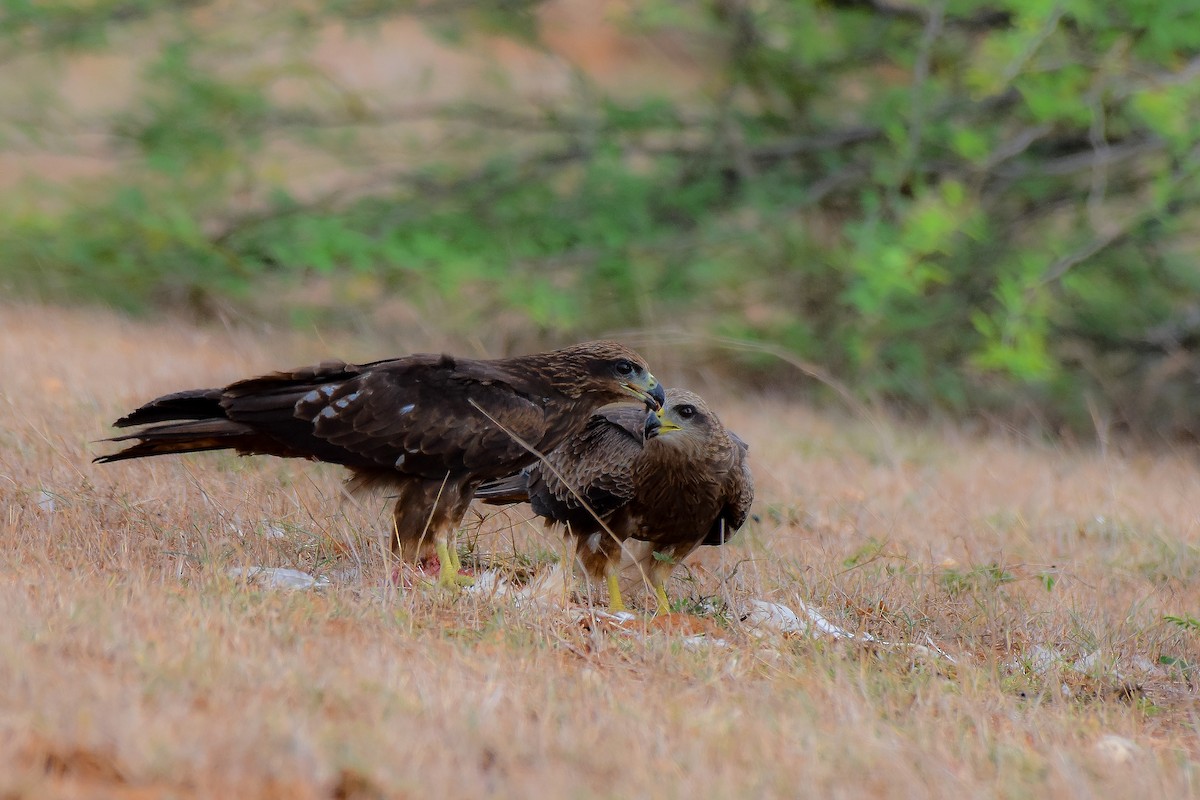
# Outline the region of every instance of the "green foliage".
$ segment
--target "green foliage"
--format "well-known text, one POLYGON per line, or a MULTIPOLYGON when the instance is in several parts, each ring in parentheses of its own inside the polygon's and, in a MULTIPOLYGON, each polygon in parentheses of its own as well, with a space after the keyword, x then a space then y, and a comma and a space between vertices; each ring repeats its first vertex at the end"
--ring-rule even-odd
MULTIPOLYGON (((540 42, 538 2, 423 5, 325 1, 283 10, 261 5, 215 24, 205 1, 38 3, 5 0, 0 18, 0 55, 40 49, 49 59, 146 40, 140 87, 129 105, 99 121, 122 165, 109 176, 58 186, 42 183, 0 203, 0 284, 53 297, 85 297, 134 309, 164 303, 238 302, 266 283, 369 278, 386 294, 519 317, 552 340, 629 326, 672 327, 769 343, 820 365, 867 396, 963 413, 1027 403, 1050 425, 1090 427, 1096 407, 1120 425, 1193 429, 1198 421, 1185 356, 1200 346, 1200 274, 1193 232, 1199 220, 1200 5, 1151 2, 1012 0, 894 4, 881 0, 735 3, 659 0, 639 4, 624 22, 639 35, 684 37, 709 55, 710 100, 604 93, 580 74, 577 94, 536 108, 500 99, 488 106, 450 105, 433 114, 447 138, 420 166, 384 174, 377 130, 404 98, 370 98, 339 90, 307 57, 315 33, 336 21, 368 44, 383 17, 416 12, 443 40, 469 49, 480 35, 507 36, 534 48, 540 42), (347 189, 306 190, 304 169, 263 168, 280 142, 337 163, 347 189), (305 85, 305 101, 284 103, 274 88, 281 77, 305 85), (245 57, 256 35, 287 57, 245 57)), ((50 124, 53 114, 26 110, 0 125, 0 137, 50 124)), ((745 370, 786 379, 785 365, 757 356, 725 355, 745 370)))
POLYGON ((1181 615, 1165 615, 1163 620, 1190 632, 1200 632, 1200 620, 1189 614, 1181 615))
POLYGON ((220 179, 236 171, 259 144, 259 129, 267 107, 266 100, 255 86, 230 83, 205 70, 195 62, 189 43, 176 43, 165 46, 160 59, 147 70, 148 91, 140 108, 130 116, 118 118, 115 130, 138 148, 147 168, 178 179, 190 178, 202 182, 220 179))

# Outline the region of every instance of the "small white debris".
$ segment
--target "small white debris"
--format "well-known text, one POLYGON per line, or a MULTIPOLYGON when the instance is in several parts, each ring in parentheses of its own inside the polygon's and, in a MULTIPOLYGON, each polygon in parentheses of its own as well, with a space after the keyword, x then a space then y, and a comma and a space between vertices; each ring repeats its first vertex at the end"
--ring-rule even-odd
POLYGON ((350 585, 361 584, 362 576, 360 569, 354 566, 346 566, 341 568, 337 568, 330 571, 327 576, 331 584, 350 585))
POLYGON ((926 633, 926 645, 913 644, 911 646, 914 652, 931 657, 939 657, 952 664, 958 664, 957 660, 936 644, 932 637, 926 633))
POLYGON ((474 583, 464 588, 465 593, 487 595, 493 597, 501 597, 511 592, 509 585, 498 570, 490 569, 474 575, 474 583))
POLYGON ((526 582, 522 584, 515 584, 506 578, 501 570, 489 569, 473 574, 474 583, 464 589, 466 593, 485 595, 492 598, 510 597, 516 606, 531 604, 546 605, 560 605, 566 593, 565 574, 558 564, 540 570, 526 582))
MULTIPOLYGON (((1113 659, 1105 660, 1101 650, 1095 650, 1071 661, 1061 652, 1051 647, 1042 645, 1034 645, 1015 658, 1007 662, 1004 666, 1011 672, 1044 675, 1056 669, 1068 669, 1073 672, 1094 677, 1105 676, 1120 680, 1126 679, 1113 659)), ((1134 668, 1142 671, 1153 670, 1154 666, 1142 657, 1136 657, 1133 663, 1134 668)))
POLYGON ((1080 658, 1073 663, 1072 669, 1078 672, 1085 673, 1091 673, 1098 664, 1100 653, 1099 649, 1092 652, 1080 658))
POLYGON ((725 648, 730 647, 729 642, 723 638, 719 637, 713 637, 706 634, 692 634, 683 637, 682 643, 685 648, 691 650, 698 650, 706 648, 725 648))
POLYGON ((829 635, 837 639, 848 639, 873 642, 877 641, 874 637, 866 633, 857 636, 853 633, 837 626, 830 622, 814 608, 801 603, 801 609, 810 622, 809 634, 814 636, 818 633, 829 635))
POLYGON ((626 611, 609 612, 597 607, 585 605, 572 605, 565 609, 567 618, 574 622, 598 622, 607 624, 614 629, 630 635, 636 632, 631 628, 626 628, 627 623, 635 622, 640 619, 636 614, 626 611))
POLYGON ((58 511, 58 505, 55 496, 46 490, 41 490, 36 501, 37 508, 44 513, 50 514, 58 511))
POLYGON ((1141 748, 1133 741, 1125 737, 1113 734, 1106 734, 1095 741, 1092 748, 1096 755, 1114 764, 1125 764, 1131 761, 1141 752, 1141 748))
POLYGON ((760 600, 750 600, 750 612, 743 617, 743 622, 756 634, 762 637, 771 632, 784 635, 800 635, 815 638, 827 636, 840 640, 847 640, 870 644, 880 647, 906 649, 917 655, 936 660, 940 658, 951 664, 957 664, 956 660, 936 644, 930 636, 925 637, 926 644, 884 641, 868 633, 855 634, 834 624, 818 611, 802 602, 798 603, 804 620, 788 606, 760 600))
POLYGON ((1026 672, 1039 675, 1044 674, 1056 665, 1062 663, 1063 659, 1060 654, 1049 648, 1040 645, 1036 645, 1023 654, 1007 664, 1008 669, 1019 672, 1026 672))
POLYGON ((759 600, 751 600, 749 604, 750 610, 743 620, 746 625, 760 633, 772 632, 782 634, 808 635, 808 627, 802 623, 794 611, 785 605, 759 600))
POLYGON ((285 528, 275 523, 267 523, 263 529, 263 537, 269 540, 279 540, 287 538, 287 532, 285 528))
POLYGON ((301 571, 285 568, 254 566, 250 567, 233 567, 228 572, 230 577, 243 580, 250 584, 266 588, 289 589, 294 590, 323 589, 330 585, 329 579, 324 576, 315 577, 301 571))
POLYGON ((514 599, 517 604, 532 604, 552 607, 561 605, 568 596, 568 586, 570 582, 567 573, 561 564, 553 564, 547 569, 541 570, 536 574, 524 585, 513 590, 514 599))
POLYGON ((1164 674, 1164 670, 1144 656, 1139 654, 1131 660, 1130 665, 1134 671, 1156 676, 1160 676, 1164 674))
POLYGON ((817 610, 801 602, 800 606, 801 612, 807 620, 802 620, 799 615, 786 605, 759 600, 750 600, 750 611, 743 620, 747 625, 760 631, 772 631, 779 634, 808 636, 814 638, 825 635, 838 639, 848 639, 875 642, 875 638, 867 634, 859 636, 832 623, 817 610))
POLYGON ((1106 660, 1102 659, 1102 654, 1099 649, 1075 661, 1071 666, 1074 671, 1094 677, 1104 676, 1122 682, 1126 681, 1126 677, 1118 667, 1118 659, 1110 658, 1106 660))

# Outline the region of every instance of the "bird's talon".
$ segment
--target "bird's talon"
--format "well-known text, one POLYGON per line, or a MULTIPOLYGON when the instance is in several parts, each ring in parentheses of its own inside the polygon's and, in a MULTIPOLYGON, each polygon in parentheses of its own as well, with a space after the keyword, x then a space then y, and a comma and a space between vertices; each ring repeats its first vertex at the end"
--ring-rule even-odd
POLYGON ((472 576, 461 574, 444 577, 439 577, 436 582, 429 582, 428 586, 432 588, 443 589, 456 593, 467 587, 474 585, 475 580, 472 576))

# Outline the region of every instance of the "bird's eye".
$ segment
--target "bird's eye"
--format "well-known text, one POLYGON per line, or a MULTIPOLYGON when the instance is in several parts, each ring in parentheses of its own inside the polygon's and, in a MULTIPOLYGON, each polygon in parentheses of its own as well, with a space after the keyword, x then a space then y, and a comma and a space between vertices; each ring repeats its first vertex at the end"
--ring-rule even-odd
POLYGON ((626 360, 619 360, 615 366, 615 370, 618 375, 624 376, 628 376, 634 373, 635 369, 634 365, 630 362, 626 360))
POLYGON ((684 405, 676 408, 676 413, 683 419, 689 419, 696 415, 696 408, 691 405, 684 405))

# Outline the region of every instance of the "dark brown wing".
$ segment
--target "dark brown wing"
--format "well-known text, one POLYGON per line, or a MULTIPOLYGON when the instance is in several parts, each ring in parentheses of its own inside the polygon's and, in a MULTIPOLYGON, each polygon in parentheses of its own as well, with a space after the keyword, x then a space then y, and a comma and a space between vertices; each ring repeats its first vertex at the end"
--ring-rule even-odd
POLYGON ((754 482, 748 461, 748 444, 733 432, 727 431, 734 444, 734 463, 727 475, 722 487, 724 501, 720 512, 701 544, 713 546, 725 544, 742 526, 748 517, 754 496, 754 482))
MULTIPOLYGON (((295 417, 310 428, 312 436, 355 455, 361 466, 371 466, 433 477, 446 472, 470 472, 479 476, 504 475, 528 462, 531 457, 518 438, 537 448, 546 434, 554 405, 530 394, 530 387, 522 386, 519 376, 507 376, 487 363, 441 359, 382 366, 356 379, 308 391, 295 405, 295 417)), ((230 407, 230 418, 246 422, 243 410, 236 404, 230 407)))
POLYGON ((101 460, 112 460, 164 453, 230 447, 242 452, 307 457, 365 470, 397 470, 410 474, 437 477, 449 471, 501 475, 512 472, 531 458, 511 433, 538 447, 547 432, 547 420, 554 412, 552 393, 492 363, 425 355, 361 365, 332 362, 237 382, 221 390, 199 390, 162 396, 117 422, 122 427, 172 420, 114 440, 139 439, 140 443, 101 460))
POLYGON ((528 468, 528 497, 534 512, 553 521, 569 523, 580 532, 597 524, 594 515, 605 516, 628 502, 636 493, 632 464, 642 452, 646 413, 641 407, 612 407, 593 415, 582 433, 564 443, 547 457, 545 463, 538 463, 528 468))

